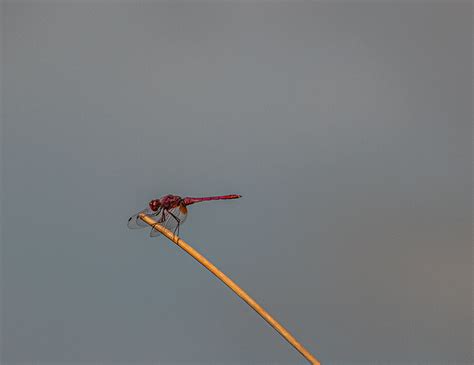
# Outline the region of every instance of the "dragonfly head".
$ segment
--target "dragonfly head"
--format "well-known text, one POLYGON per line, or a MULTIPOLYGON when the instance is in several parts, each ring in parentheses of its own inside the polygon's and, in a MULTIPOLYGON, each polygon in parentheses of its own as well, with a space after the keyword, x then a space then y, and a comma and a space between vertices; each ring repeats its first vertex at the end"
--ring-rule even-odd
POLYGON ((153 212, 154 210, 154 212, 158 210, 161 204, 160 205, 160 201, 159 199, 155 199, 149 202, 149 207, 153 212))

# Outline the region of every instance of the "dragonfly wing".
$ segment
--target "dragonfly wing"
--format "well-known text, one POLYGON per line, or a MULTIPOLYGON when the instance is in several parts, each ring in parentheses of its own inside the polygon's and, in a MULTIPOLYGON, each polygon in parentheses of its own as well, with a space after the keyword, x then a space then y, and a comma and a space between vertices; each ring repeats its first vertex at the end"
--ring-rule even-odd
MULTIPOLYGON (((158 216, 157 222, 161 225, 169 230, 175 234, 179 227, 183 224, 187 217, 187 208, 183 205, 180 206, 176 207, 169 210, 163 210, 158 216)), ((153 227, 150 233, 150 236, 153 237, 160 235, 159 231, 153 227)))
POLYGON ((127 224, 128 228, 133 229, 137 229, 149 227, 149 225, 142 220, 139 216, 142 213, 154 217, 158 212, 154 212, 150 210, 152 209, 147 208, 130 217, 127 224))

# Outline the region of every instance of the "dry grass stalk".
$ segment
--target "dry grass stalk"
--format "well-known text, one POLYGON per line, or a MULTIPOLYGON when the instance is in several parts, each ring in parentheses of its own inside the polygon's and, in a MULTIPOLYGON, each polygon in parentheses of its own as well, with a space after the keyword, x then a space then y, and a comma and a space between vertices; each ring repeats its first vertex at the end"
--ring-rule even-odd
POLYGON ((149 216, 141 213, 140 217, 144 222, 153 227, 181 248, 217 277, 252 308, 286 340, 312 364, 320 365, 320 362, 305 348, 279 323, 267 312, 251 297, 241 288, 208 260, 192 247, 172 232, 159 224, 149 216))

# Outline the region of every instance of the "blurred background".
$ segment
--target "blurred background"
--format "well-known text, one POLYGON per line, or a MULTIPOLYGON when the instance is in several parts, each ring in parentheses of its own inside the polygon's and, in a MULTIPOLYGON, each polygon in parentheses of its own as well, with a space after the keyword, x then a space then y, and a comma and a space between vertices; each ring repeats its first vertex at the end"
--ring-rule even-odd
POLYGON ((170 193, 186 196, 242 193, 241 200, 194 205, 180 234, 253 296, 324 363, 387 362, 472 363, 471 119, 472 6, 469 2, 415 3, 171 2, 6 2, 2 4, 3 53, 2 228, 2 363, 175 363, 304 364, 304 359, 232 292, 166 239, 149 239, 147 231, 128 231, 126 220, 153 198, 170 193))

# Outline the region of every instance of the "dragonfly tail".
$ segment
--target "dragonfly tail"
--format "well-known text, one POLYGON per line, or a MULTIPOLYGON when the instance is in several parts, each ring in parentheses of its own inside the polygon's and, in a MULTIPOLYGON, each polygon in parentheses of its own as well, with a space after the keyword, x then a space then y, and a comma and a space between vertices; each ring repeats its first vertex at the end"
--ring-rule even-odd
POLYGON ((185 205, 190 205, 196 203, 205 201, 218 200, 222 200, 237 199, 241 197, 241 195, 236 194, 233 194, 229 195, 216 196, 204 197, 198 197, 200 198, 188 197, 184 198, 183 201, 185 205))

